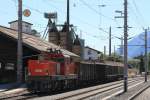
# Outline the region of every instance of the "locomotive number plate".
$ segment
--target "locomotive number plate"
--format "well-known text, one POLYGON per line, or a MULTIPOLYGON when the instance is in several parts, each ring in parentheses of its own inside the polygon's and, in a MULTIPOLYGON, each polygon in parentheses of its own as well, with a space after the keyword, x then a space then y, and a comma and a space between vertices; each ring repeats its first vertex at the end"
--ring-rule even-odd
POLYGON ((40 69, 35 69, 35 72, 42 72, 42 70, 40 69))

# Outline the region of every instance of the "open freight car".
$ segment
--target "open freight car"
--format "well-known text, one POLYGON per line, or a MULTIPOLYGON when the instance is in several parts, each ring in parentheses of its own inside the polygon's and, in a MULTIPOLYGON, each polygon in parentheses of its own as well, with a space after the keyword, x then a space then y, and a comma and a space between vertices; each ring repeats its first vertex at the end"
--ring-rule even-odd
POLYGON ((90 84, 103 83, 105 80, 105 67, 107 67, 103 64, 99 64, 92 62, 81 62, 79 67, 78 70, 78 77, 79 75, 78 80, 80 84, 80 85, 85 86, 90 84))
POLYGON ((83 86, 84 86, 100 83, 105 83, 107 82, 119 80, 123 78, 123 64, 118 62, 105 62, 101 63, 95 62, 81 62, 79 67, 78 68, 78 83, 83 86))

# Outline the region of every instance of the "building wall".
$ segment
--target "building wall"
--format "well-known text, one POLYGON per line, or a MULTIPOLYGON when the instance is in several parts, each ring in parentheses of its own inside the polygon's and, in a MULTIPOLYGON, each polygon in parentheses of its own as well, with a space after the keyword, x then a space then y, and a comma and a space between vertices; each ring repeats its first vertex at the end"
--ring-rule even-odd
POLYGON ((67 49, 67 33, 65 32, 58 32, 60 33, 54 32, 50 32, 49 35, 49 42, 51 42, 57 45, 60 45, 63 49, 67 49), (59 38, 58 40, 58 34, 60 34, 60 44, 58 44, 59 40, 58 42, 59 38))
POLYGON ((16 79, 14 76, 16 76, 15 69, 16 71, 16 59, 17 59, 16 55, 17 57, 16 53, 17 49, 16 48, 15 42, 12 41, 7 39, 2 36, 0 36, 0 62, 1 66, 0 71, 0 82, 4 82, 9 80, 12 81, 16 79))
MULTIPOLYGON (((31 33, 31 25, 27 23, 23 22, 22 25, 22 31, 26 33, 31 33)), ((14 22, 10 24, 10 28, 17 30, 18 30, 18 22, 14 22)))
POLYGON ((74 53, 81 57, 82 52, 80 51, 82 50, 81 46, 75 45, 73 47, 73 53, 74 53))
POLYGON ((82 39, 79 38, 81 46, 81 59, 84 59, 84 53, 85 41, 86 40, 82 39))
MULTIPOLYGON (((14 39, 8 37, 0 33, 0 83, 7 82, 12 82, 16 81, 17 75, 16 77, 17 73, 17 41, 14 39)), ((35 55, 38 53, 25 46, 23 48, 24 53, 23 51, 23 55, 24 57, 26 56, 35 55)), ((27 63, 28 59, 34 59, 36 58, 29 57, 27 58, 24 58, 23 61, 23 73, 25 77, 25 68, 27 65, 27 63)))
POLYGON ((84 60, 97 60, 98 58, 98 52, 94 50, 88 48, 84 48, 84 60))

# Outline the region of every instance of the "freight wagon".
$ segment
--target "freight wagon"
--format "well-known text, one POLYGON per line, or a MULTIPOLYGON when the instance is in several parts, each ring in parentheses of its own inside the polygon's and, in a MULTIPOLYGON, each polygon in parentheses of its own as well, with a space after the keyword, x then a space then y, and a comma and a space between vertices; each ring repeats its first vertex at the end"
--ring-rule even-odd
POLYGON ((123 64, 116 62, 105 62, 101 63, 95 62, 81 62, 79 67, 78 65, 78 77, 79 75, 78 80, 80 85, 96 84, 97 83, 105 83, 107 82, 119 80, 123 78, 123 64))

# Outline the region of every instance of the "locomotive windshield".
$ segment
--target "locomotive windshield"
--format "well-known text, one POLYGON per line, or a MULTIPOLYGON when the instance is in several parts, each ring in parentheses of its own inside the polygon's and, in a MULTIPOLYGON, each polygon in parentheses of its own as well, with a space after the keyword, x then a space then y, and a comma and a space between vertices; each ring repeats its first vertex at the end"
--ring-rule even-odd
POLYGON ((49 48, 47 52, 42 52, 39 56, 39 60, 51 60, 57 62, 64 62, 64 56, 60 50, 55 50, 57 49, 54 50, 50 49, 49 48))

